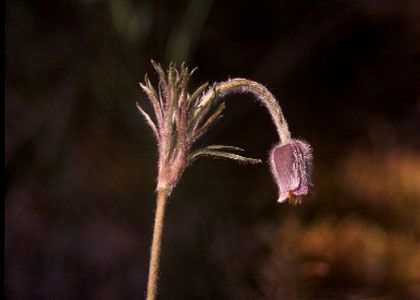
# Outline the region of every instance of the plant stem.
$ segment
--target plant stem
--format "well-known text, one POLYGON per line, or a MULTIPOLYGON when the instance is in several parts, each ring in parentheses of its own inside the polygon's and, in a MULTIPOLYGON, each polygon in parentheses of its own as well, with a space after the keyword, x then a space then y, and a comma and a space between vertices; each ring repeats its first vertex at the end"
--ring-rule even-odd
POLYGON ((149 268, 149 273, 147 289, 147 296, 146 300, 155 300, 157 293, 157 286, 159 267, 159 261, 161 249, 162 234, 163 228, 165 211, 168 195, 168 191, 164 189, 157 190, 156 208, 151 249, 150 255, 149 268))
POLYGON ((220 93, 222 97, 228 94, 236 92, 250 93, 256 96, 257 98, 268 110, 276 127, 281 143, 286 143, 290 141, 291 137, 288 127, 287 123, 283 115, 283 113, 277 101, 270 91, 264 86, 257 82, 246 79, 240 78, 236 78, 234 79, 219 83, 216 87, 216 92, 220 93))
POLYGON ((287 123, 283 115, 283 113, 277 101, 270 91, 264 86, 257 82, 242 78, 236 78, 230 80, 218 83, 213 88, 208 90, 201 98, 201 101, 198 108, 195 113, 196 116, 200 111, 201 107, 205 107, 213 98, 215 92, 217 96, 222 97, 236 92, 243 93, 252 93, 268 110, 276 127, 280 141, 283 144, 290 142, 291 138, 287 123))

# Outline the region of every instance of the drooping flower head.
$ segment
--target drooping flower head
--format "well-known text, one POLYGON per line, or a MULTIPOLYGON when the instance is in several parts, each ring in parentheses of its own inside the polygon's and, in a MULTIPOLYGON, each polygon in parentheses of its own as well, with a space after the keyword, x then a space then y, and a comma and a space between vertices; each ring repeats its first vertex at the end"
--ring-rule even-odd
POLYGON ((157 142, 159 160, 156 190, 157 194, 157 201, 147 288, 147 300, 152 300, 156 298, 160 251, 162 238, 163 221, 167 200, 186 167, 202 155, 217 158, 224 158, 252 164, 260 163, 262 160, 245 157, 236 153, 244 149, 227 145, 212 145, 194 150, 193 145, 222 115, 224 108, 224 102, 220 103, 220 98, 236 92, 253 94, 267 109, 277 130, 280 143, 270 152, 270 165, 279 189, 279 202, 285 202, 288 198, 290 203, 295 204, 300 203, 303 196, 308 193, 308 188, 312 156, 309 144, 291 138, 287 123, 278 102, 267 88, 257 82, 242 78, 237 78, 214 84, 210 86, 206 83, 197 88, 193 93, 188 93, 188 83, 194 71, 190 71, 184 62, 179 71, 172 62, 167 72, 157 63, 152 60, 152 64, 159 77, 157 88, 153 87, 147 75, 144 83, 139 84, 151 102, 154 114, 154 119, 137 103, 138 110, 152 130, 157 142))
POLYGON ((203 84, 192 93, 188 93, 188 82, 194 71, 190 71, 186 65, 182 64, 179 71, 174 64, 170 64, 167 73, 158 63, 152 62, 153 66, 159 77, 157 88, 153 87, 146 74, 144 84, 139 84, 148 97, 152 105, 155 118, 153 118, 138 105, 139 110, 153 131, 157 141, 159 157, 158 170, 157 191, 163 190, 169 194, 175 186, 186 167, 198 158, 204 156, 216 158, 223 158, 251 164, 261 163, 261 160, 245 157, 237 153, 244 149, 227 145, 212 145, 194 150, 193 145, 222 115, 224 108, 224 103, 221 99, 232 93, 251 93, 266 107, 277 130, 279 142, 270 153, 270 166, 279 190, 278 202, 284 202, 288 199, 291 204, 298 204, 308 192, 309 179, 312 160, 311 147, 305 142, 292 139, 286 120, 283 115, 282 109, 273 95, 266 87, 257 82, 242 78, 231 79, 211 85, 207 83, 203 84))
POLYGON ((311 173, 312 155, 310 145, 300 140, 292 140, 285 144, 277 145, 273 148, 270 154, 270 162, 271 170, 279 189, 279 195, 278 202, 283 202, 287 200, 293 204, 298 204, 302 202, 302 197, 308 194, 311 173))

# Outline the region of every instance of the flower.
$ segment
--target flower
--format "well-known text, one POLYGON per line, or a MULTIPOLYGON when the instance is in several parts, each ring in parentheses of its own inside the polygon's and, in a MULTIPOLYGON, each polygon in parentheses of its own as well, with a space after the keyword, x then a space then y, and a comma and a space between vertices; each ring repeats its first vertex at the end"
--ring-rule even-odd
POLYGON ((273 95, 267 88, 257 82, 242 78, 236 78, 210 85, 206 83, 197 88, 193 93, 188 93, 188 83, 195 69, 190 71, 184 62, 178 70, 173 62, 169 65, 169 69, 165 72, 161 65, 152 60, 152 64, 159 77, 159 84, 154 88, 146 74, 144 83, 139 83, 152 105, 154 117, 150 115, 137 104, 138 109, 152 130, 157 142, 159 160, 158 165, 157 191, 165 191, 169 195, 179 180, 186 167, 198 158, 203 156, 217 158, 230 159, 238 162, 256 164, 262 161, 237 154, 244 149, 228 145, 211 145, 203 148, 193 149, 194 143, 222 116, 225 105, 221 99, 230 94, 237 93, 251 93, 267 109, 276 128, 280 142, 270 153, 270 165, 279 189, 279 195, 278 202, 288 201, 293 204, 301 203, 302 197, 308 193, 308 188, 312 158, 310 145, 305 142, 292 139, 286 120, 283 115, 282 109, 273 95))
POLYGON ((302 196, 308 195, 308 185, 310 184, 310 180, 312 160, 312 155, 310 145, 305 142, 297 140, 292 140, 285 144, 276 145, 270 153, 270 162, 271 170, 279 189, 279 195, 278 202, 283 202, 287 200, 293 204, 299 204, 302 200, 302 196))

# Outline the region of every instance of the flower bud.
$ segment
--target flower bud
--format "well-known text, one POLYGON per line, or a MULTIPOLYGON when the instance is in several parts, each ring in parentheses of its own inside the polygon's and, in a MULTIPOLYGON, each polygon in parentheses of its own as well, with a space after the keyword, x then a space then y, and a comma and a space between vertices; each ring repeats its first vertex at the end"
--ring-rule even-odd
POLYGON ((270 162, 271 170, 279 189, 279 195, 278 202, 283 202, 287 200, 293 204, 297 204, 301 202, 303 196, 308 195, 308 186, 310 182, 312 159, 312 157, 310 145, 302 141, 296 140, 291 140, 289 143, 275 146, 270 154, 270 162))

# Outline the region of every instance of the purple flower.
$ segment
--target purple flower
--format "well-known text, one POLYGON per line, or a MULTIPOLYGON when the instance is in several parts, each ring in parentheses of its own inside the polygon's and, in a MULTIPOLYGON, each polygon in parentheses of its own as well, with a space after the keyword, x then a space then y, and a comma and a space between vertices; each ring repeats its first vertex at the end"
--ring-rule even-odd
POLYGON ((301 202, 303 196, 308 194, 308 186, 310 181, 312 158, 310 145, 302 141, 294 140, 286 144, 275 146, 270 154, 270 164, 272 172, 279 189, 279 197, 278 202, 285 202, 288 198, 290 203, 296 204, 301 202))

